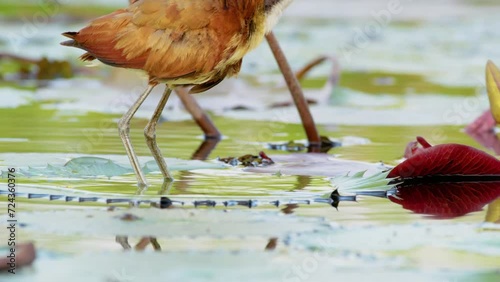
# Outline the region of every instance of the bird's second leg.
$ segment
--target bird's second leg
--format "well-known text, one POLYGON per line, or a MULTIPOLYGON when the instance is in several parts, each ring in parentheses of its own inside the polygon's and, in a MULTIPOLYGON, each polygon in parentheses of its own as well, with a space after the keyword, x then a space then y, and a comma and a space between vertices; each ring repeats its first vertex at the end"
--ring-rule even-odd
POLYGON ((136 112, 157 84, 155 83, 150 83, 148 87, 145 91, 131 107, 123 116, 118 123, 119 134, 125 148, 131 164, 133 168, 137 178, 138 182, 138 187, 143 188, 147 187, 147 182, 141 169, 139 163, 138 158, 133 149, 130 139, 130 122, 132 118, 136 112))
POLYGON ((131 247, 128 241, 128 236, 116 236, 115 238, 116 242, 120 244, 124 250, 130 250, 131 248, 131 247))
POLYGON ((170 96, 172 89, 167 86, 164 92, 152 117, 145 128, 144 133, 146 140, 146 142, 154 157, 163 176, 165 181, 172 181, 173 179, 168 170, 166 162, 163 157, 159 148, 157 144, 156 137, 156 126, 163 110, 170 96))

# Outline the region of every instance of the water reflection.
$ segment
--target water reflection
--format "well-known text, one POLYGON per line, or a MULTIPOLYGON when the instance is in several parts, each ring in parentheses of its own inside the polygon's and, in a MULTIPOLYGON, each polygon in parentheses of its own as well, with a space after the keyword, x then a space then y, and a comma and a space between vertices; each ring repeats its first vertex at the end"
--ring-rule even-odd
POLYGON ((200 160, 204 161, 208 158, 210 154, 215 148, 220 141, 220 139, 210 138, 204 140, 191 156, 191 160, 200 160))
POLYGON ((305 189, 307 187, 311 184, 312 180, 311 176, 305 175, 297 175, 297 181, 292 189, 292 191, 296 191, 305 189))
POLYGON ((397 186, 392 192, 388 194, 388 198, 393 202, 399 204, 405 209, 421 214, 430 215, 437 218, 453 218, 465 215, 472 212, 480 211, 483 207, 496 199, 500 196, 500 182, 445 182, 441 183, 431 183, 397 186))
MULTIPOLYGON (((220 139, 216 138, 208 138, 203 140, 199 147, 195 151, 191 156, 191 160, 199 160, 203 161, 207 160, 210 154, 215 148, 220 141, 220 139)), ((178 181, 175 181, 173 187, 178 191, 184 193, 188 191, 190 186, 190 182, 194 179, 194 174, 187 170, 185 171, 181 171, 178 178, 178 181)), ((167 195, 170 190, 162 190, 160 194, 167 195)))
MULTIPOLYGON (((196 185, 196 174, 190 171, 186 170, 187 171, 181 171, 175 181, 171 185, 163 184, 159 195, 166 195, 170 193, 171 189, 175 189, 176 192, 180 192, 183 194, 188 194, 194 192, 189 190, 191 186, 196 185)), ((205 139, 195 151, 191 156, 191 160, 199 160, 204 161, 208 159, 211 153, 215 148, 220 141, 219 139, 205 139)), ((295 191, 302 190, 311 185, 313 180, 312 176, 304 175, 297 175, 296 177, 297 181, 293 185, 289 191, 295 191)), ((314 147, 309 147, 309 152, 315 152, 310 149, 314 147)))
POLYGON ((328 153, 331 149, 342 146, 341 142, 331 140, 325 136, 320 136, 321 144, 305 144, 300 142, 290 141, 286 143, 270 143, 266 146, 271 150, 283 151, 290 152, 301 152, 307 149, 307 153, 328 153))
MULTIPOLYGON (((158 242, 156 237, 142 237, 136 244, 134 247, 134 250, 139 251, 144 251, 149 244, 151 244, 154 250, 157 251, 161 251, 162 249, 159 243, 158 242)), ((124 250, 131 250, 132 248, 130 244, 129 245, 129 240, 128 236, 116 236, 115 239, 116 242, 121 245, 124 250)))
MULTIPOLYGON (((499 207, 492 210, 488 210, 488 214, 500 214, 500 181, 484 181, 482 182, 451 182, 401 184, 386 191, 363 191, 357 192, 355 196, 341 196, 336 190, 331 194, 332 206, 337 208, 340 202, 345 201, 356 201, 358 196, 381 197, 386 198, 395 203, 400 205, 405 209, 413 212, 419 214, 427 215, 437 219, 446 219, 460 217, 476 211, 481 211, 483 207, 489 204, 499 207)), ((500 215, 490 217, 498 219, 500 215)))
MULTIPOLYGON (((150 244, 154 251, 161 252, 162 248, 156 237, 142 237, 138 241, 133 248, 133 250, 138 251, 144 251, 150 244)), ((129 236, 121 236, 117 235, 119 236, 115 236, 115 240, 125 251, 132 250, 132 247, 129 242, 129 236)), ((265 251, 273 251, 278 247, 279 237, 270 237, 268 241, 264 248, 265 251)))

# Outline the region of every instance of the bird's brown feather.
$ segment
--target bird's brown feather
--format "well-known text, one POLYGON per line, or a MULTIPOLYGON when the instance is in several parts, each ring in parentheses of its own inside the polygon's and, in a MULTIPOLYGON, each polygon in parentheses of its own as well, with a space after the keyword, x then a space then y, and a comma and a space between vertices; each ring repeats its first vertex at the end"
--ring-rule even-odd
POLYGON ((66 33, 76 42, 73 46, 81 48, 88 52, 85 58, 96 58, 105 63, 110 65, 128 68, 143 69, 153 78, 173 84, 196 84, 207 83, 211 85, 227 75, 235 74, 242 57, 262 39, 252 39, 256 21, 261 21, 257 14, 260 9, 264 9, 263 0, 241 0, 236 1, 212 0, 140 0, 132 4, 126 9, 119 10, 95 20, 77 33, 66 33))

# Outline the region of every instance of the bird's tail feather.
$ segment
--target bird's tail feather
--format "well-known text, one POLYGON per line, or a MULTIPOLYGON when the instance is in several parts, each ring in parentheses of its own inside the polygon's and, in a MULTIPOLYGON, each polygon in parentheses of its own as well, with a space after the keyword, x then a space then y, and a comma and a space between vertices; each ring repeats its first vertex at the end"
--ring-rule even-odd
POLYGON ((78 34, 78 32, 64 32, 66 33, 62 33, 62 35, 71 39, 73 40, 68 40, 60 43, 61 45, 66 46, 74 47, 78 47, 78 44, 76 40, 75 39, 78 34))

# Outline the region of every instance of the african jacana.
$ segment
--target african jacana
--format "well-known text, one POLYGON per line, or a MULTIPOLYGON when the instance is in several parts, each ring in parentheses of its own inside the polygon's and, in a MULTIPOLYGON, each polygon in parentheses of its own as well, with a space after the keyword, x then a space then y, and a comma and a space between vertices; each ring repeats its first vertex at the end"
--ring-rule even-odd
MULTIPOLYGON (((292 75, 292 70, 286 58, 286 57, 272 31, 270 31, 266 36, 267 41, 282 73, 284 77, 297 109, 308 139, 309 145, 311 152, 317 151, 322 142, 309 109, 303 92, 298 80, 298 78, 292 75)), ((177 88, 175 91, 182 102, 195 121, 203 131, 207 139, 220 139, 220 133, 210 119, 197 103, 195 99, 190 96, 188 92, 181 88, 177 88)), ((273 5, 274 0, 265 0, 266 5, 273 5)), ((139 1, 140 0, 129 0, 129 5, 139 1)))
POLYGON ((73 39, 62 43, 62 45, 80 48, 87 52, 80 58, 85 61, 98 60, 112 66, 144 70, 149 76, 149 86, 118 123, 119 133, 137 178, 139 188, 148 186, 129 138, 130 120, 155 86, 160 83, 166 83, 166 88, 152 117, 145 129, 146 142, 152 153, 166 181, 173 180, 156 142, 155 128, 159 118, 174 87, 181 86, 192 86, 190 93, 199 93, 214 87, 226 77, 235 75, 239 72, 244 55, 259 45, 266 33, 270 32, 284 9, 290 4, 292 0, 143 0, 133 3, 128 7, 96 19, 78 32, 67 32, 62 35, 73 39))

